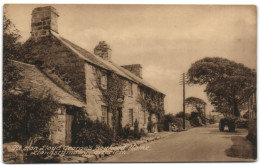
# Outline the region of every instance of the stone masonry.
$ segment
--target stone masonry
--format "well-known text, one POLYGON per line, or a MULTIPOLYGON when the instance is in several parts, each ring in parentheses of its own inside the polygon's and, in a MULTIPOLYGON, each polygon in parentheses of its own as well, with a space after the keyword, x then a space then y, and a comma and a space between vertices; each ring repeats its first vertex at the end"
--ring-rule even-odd
POLYGON ((42 7, 36 8, 32 11, 31 30, 31 35, 36 39, 40 37, 50 36, 50 31, 52 31, 58 33, 58 26, 57 21, 59 16, 55 8, 54 8, 50 6, 45 6, 47 7, 42 7))

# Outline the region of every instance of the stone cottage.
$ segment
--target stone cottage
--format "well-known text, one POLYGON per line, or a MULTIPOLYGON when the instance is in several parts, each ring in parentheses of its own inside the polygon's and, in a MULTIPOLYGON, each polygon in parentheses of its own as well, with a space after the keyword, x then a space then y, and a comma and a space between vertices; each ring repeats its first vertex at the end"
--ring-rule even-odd
MULTIPOLYGON (((139 64, 120 66, 116 65, 112 60, 112 51, 109 45, 104 41, 100 41, 92 53, 74 44, 61 36, 58 31, 58 19, 59 15, 55 8, 48 6, 36 8, 32 11, 31 28, 31 37, 24 43, 23 48, 25 58, 24 65, 37 66, 38 69, 45 74, 58 86, 68 94, 79 102, 81 107, 84 103, 84 110, 93 121, 97 119, 112 126, 112 113, 109 107, 102 98, 104 94, 102 90, 109 88, 108 83, 111 74, 117 75, 120 79, 124 81, 124 92, 122 96, 118 98, 118 102, 122 102, 122 106, 118 107, 118 115, 121 116, 120 124, 124 127, 128 124, 132 127, 137 119, 140 128, 147 132, 149 130, 153 132, 158 132, 157 124, 162 114, 164 114, 164 99, 165 95, 157 89, 145 81, 142 77, 142 66, 139 64), (150 100, 150 106, 142 105, 139 98, 143 98, 142 100, 150 100)), ((73 120, 74 116, 71 112, 72 117, 68 120, 73 120)), ((69 125, 67 129, 73 129, 69 125)), ((65 136, 71 136, 68 132, 65 136)))

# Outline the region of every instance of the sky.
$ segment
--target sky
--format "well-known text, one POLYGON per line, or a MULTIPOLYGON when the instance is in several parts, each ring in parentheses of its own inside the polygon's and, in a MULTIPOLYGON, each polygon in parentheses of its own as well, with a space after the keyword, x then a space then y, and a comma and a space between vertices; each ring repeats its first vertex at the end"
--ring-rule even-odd
MULTIPOLYGON (((257 62, 256 58, 257 20, 256 6, 206 5, 51 5, 56 8, 59 14, 58 25, 58 31, 60 35, 92 53, 95 46, 101 41, 106 41, 110 46, 112 50, 112 60, 119 65, 141 64, 143 68, 143 78, 148 82, 166 94, 165 103, 165 109, 166 113, 176 113, 182 110, 182 87, 179 82, 182 73, 187 72, 192 63, 205 57, 222 57, 236 62, 245 64, 248 67, 256 69, 257 62)), ((30 37, 31 25, 31 12, 36 7, 47 6, 38 4, 36 5, 7 5, 5 9, 9 17, 19 31, 22 36, 21 41, 25 41, 30 37)), ((206 86, 186 86, 186 97, 192 96, 201 98, 208 103, 206 109, 209 113, 213 108, 210 104, 206 95, 203 91, 206 86)))

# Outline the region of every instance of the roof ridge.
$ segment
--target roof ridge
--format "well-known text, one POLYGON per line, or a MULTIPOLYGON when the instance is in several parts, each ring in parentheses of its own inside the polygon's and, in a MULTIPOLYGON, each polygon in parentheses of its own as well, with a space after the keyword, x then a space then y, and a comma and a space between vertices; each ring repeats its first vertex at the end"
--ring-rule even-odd
POLYGON ((50 80, 53 84, 59 88, 64 92, 75 99, 81 104, 84 105, 85 103, 80 100, 80 99, 76 97, 67 90, 62 87, 50 78, 45 72, 40 69, 35 65, 30 64, 18 61, 13 60, 9 60, 20 65, 23 65, 31 67, 35 69, 36 69, 45 76, 46 76, 46 78, 50 80))
POLYGON ((80 57, 90 63, 98 66, 106 70, 108 70, 114 72, 120 76, 124 77, 125 78, 138 84, 141 84, 160 93, 165 94, 148 83, 144 80, 138 77, 129 71, 120 66, 116 64, 111 61, 111 62, 105 60, 100 57, 94 55, 83 48, 62 37, 58 34, 51 33, 54 35, 52 36, 54 36, 59 40, 67 47, 73 51, 80 57))

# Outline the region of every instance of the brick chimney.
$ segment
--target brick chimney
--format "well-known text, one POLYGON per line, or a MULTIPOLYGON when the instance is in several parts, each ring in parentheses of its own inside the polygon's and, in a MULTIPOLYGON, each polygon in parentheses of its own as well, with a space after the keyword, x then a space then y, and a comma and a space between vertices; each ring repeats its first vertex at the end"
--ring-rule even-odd
POLYGON ((94 54, 104 59, 104 60, 111 61, 111 51, 113 50, 111 50, 109 45, 105 43, 107 42, 103 41, 100 41, 98 45, 94 48, 94 54))
POLYGON ((31 28, 31 36, 35 39, 39 39, 37 38, 49 36, 51 31, 54 32, 58 33, 58 27, 57 20, 59 16, 55 8, 54 8, 50 6, 45 6, 47 7, 40 7, 36 8, 32 11, 31 28))
POLYGON ((142 66, 139 64, 134 64, 130 65, 125 65, 120 67, 122 67, 133 73, 135 75, 141 78, 142 78, 142 66))

